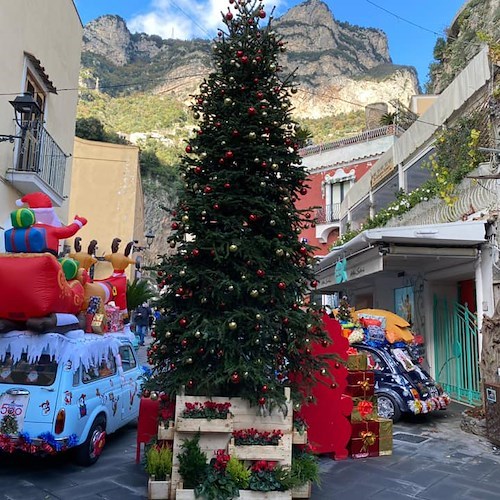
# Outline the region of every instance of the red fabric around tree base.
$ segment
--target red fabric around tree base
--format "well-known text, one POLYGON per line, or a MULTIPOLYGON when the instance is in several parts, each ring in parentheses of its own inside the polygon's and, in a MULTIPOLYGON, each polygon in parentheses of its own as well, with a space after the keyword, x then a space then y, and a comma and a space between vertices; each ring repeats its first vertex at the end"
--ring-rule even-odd
MULTIPOLYGON (((304 405, 299 414, 305 419, 308 425, 308 439, 315 452, 319 454, 330 454, 337 460, 348 458, 347 446, 351 435, 351 427, 348 417, 352 410, 352 399, 348 396, 342 396, 347 384, 347 369, 342 363, 331 360, 329 363, 330 371, 335 378, 335 387, 321 383, 317 384, 313 391, 317 404, 304 405)), ((333 343, 326 347, 315 345, 314 354, 331 354, 336 353, 342 360, 347 360, 348 340, 342 336, 342 330, 339 322, 324 314, 323 320, 325 327, 333 343)), ((328 381, 328 377, 324 377, 324 381, 328 381)))

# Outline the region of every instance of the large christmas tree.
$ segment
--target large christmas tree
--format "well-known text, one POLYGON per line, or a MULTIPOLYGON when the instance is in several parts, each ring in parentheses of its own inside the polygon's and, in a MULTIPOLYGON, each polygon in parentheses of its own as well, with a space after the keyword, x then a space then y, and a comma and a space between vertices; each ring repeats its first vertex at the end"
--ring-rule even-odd
POLYGON ((272 29, 272 19, 264 28, 259 25, 267 15, 260 2, 241 0, 232 4, 223 18, 225 29, 219 32, 213 46, 215 70, 202 84, 192 106, 193 115, 200 121, 182 159, 181 175, 185 184, 174 217, 170 244, 177 252, 162 258, 158 268, 158 281, 163 293, 160 305, 167 311, 167 318, 159 323, 149 357, 154 367, 152 383, 170 394, 178 393, 183 385, 188 394, 240 396, 255 404, 270 406, 284 402, 283 386, 291 386, 294 401, 304 401, 318 374, 325 375, 325 362, 312 353, 314 342, 328 343, 328 337, 322 328, 320 305, 304 299, 316 285, 312 270, 313 248, 297 239, 301 229, 312 222, 310 212, 296 210, 294 202, 307 191, 306 174, 297 151, 298 125, 292 120, 290 94, 296 91, 291 77, 280 79, 279 53, 285 50, 284 43, 272 29))

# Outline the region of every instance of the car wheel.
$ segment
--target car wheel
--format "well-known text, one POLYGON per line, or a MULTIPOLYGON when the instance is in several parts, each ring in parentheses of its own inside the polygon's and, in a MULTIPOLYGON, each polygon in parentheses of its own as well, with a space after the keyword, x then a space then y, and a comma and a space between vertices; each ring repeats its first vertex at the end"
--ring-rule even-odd
POLYGON ((106 428, 106 421, 104 416, 98 416, 91 427, 89 433, 85 442, 80 445, 76 448, 75 461, 80 465, 89 466, 95 463, 101 454, 104 447, 106 434, 105 430, 106 428))
POLYGON ((391 419, 396 423, 401 417, 401 411, 397 402, 394 397, 387 394, 377 394, 378 410, 378 415, 383 418, 391 419))

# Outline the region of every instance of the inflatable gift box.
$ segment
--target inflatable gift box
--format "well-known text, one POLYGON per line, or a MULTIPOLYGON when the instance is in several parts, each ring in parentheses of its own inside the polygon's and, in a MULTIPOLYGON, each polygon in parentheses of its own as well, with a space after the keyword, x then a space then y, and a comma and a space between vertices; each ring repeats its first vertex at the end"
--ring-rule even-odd
POLYGON ((13 228, 6 231, 4 235, 5 241, 5 248, 8 253, 42 253, 47 247, 46 232, 44 228, 30 227, 28 228, 13 228))

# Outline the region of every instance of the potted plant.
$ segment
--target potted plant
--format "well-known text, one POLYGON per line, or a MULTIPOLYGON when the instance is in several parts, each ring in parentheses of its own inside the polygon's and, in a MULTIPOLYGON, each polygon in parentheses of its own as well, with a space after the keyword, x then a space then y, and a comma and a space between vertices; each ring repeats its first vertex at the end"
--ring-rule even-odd
POLYGON ((216 450, 216 455, 211 461, 203 482, 195 487, 195 497, 200 497, 206 500, 230 500, 239 496, 239 488, 237 483, 234 479, 232 475, 227 472, 227 467, 230 457, 224 450, 216 450))
POLYGON ((306 422, 300 415, 294 414, 293 419, 293 429, 292 444, 307 444, 307 430, 308 426, 306 422))
POLYGON ((177 456, 179 463, 179 474, 183 480, 182 487, 177 489, 177 498, 193 498, 190 494, 184 495, 180 492, 183 490, 192 490, 205 481, 207 474, 207 458, 206 454, 202 452, 199 445, 200 433, 198 432, 193 438, 184 440, 181 446, 181 451, 177 456))
POLYGON ((228 446, 229 455, 234 455, 243 460, 268 460, 281 461, 286 459, 286 456, 289 451, 288 447, 283 445, 282 439, 284 433, 280 430, 262 431, 252 428, 233 431, 231 440, 228 446))
POLYGON ((292 488, 292 498, 309 498, 311 495, 311 489, 312 483, 319 484, 320 478, 319 464, 318 459, 312 452, 311 448, 307 446, 302 449, 295 452, 292 458, 292 464, 290 472, 290 484, 292 488))
POLYGON ((169 499, 170 488, 171 484, 170 478, 172 469, 172 460, 173 456, 171 448, 165 445, 153 444, 148 447, 145 456, 145 468, 149 476, 148 487, 148 498, 151 500, 160 500, 169 499))
POLYGON ((232 428, 232 415, 230 411, 231 403, 227 402, 220 403, 212 401, 207 401, 203 402, 185 402, 185 407, 176 420, 176 427, 179 431, 188 432, 195 432, 199 430, 206 432, 231 432, 232 428))

